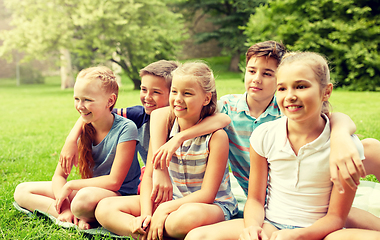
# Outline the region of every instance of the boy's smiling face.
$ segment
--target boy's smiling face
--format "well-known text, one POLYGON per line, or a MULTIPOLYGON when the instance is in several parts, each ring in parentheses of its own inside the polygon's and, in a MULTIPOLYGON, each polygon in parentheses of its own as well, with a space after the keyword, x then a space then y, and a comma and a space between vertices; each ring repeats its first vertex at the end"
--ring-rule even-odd
POLYGON ((167 84, 164 78, 148 74, 141 77, 140 95, 140 99, 146 113, 150 115, 152 111, 159 108, 164 107, 169 105, 169 89, 167 84))
POLYGON ((265 56, 259 57, 253 56, 248 62, 246 67, 245 78, 245 89, 247 93, 247 98, 248 104, 254 102, 261 103, 266 101, 270 101, 273 97, 276 90, 277 83, 276 82, 275 72, 277 68, 277 62, 273 57, 266 58, 265 56))

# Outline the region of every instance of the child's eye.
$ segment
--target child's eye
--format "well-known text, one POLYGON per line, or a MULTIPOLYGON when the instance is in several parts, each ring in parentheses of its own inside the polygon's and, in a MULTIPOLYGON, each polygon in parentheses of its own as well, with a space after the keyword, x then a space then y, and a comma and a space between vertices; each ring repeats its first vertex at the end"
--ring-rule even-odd
POLYGON ((253 70, 249 70, 249 73, 254 74, 257 72, 253 70))
POLYGON ((189 96, 193 94, 190 92, 185 92, 185 95, 189 95, 189 96))
POLYGON ((303 85, 299 85, 298 84, 297 89, 305 89, 307 87, 303 85))
POLYGON ((160 94, 162 93, 158 91, 154 91, 155 94, 160 94))
POLYGON ((178 92, 175 90, 171 90, 171 93, 175 93, 174 94, 178 92))
POLYGON ((271 73, 267 72, 263 74, 266 76, 271 77, 273 76, 271 73))
POLYGON ((85 99, 85 101, 90 102, 91 102, 93 101, 89 99, 85 99))
POLYGON ((276 90, 279 91, 284 91, 286 89, 284 87, 280 87, 276 90))

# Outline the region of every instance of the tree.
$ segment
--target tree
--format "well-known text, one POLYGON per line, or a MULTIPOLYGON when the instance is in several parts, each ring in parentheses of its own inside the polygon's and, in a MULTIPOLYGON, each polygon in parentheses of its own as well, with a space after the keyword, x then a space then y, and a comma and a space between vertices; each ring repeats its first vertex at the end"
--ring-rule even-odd
POLYGON ((39 57, 65 49, 69 50, 75 57, 75 61, 82 67, 87 67, 99 63, 103 64, 107 61, 112 61, 120 65, 126 74, 134 83, 134 88, 138 89, 140 85, 139 70, 151 62, 161 59, 169 59, 174 58, 176 53, 180 48, 180 43, 186 36, 181 14, 171 12, 165 1, 153 0, 83 0, 79 1, 69 0, 54 0, 46 2, 45 0, 7 0, 7 4, 13 11, 14 16, 13 23, 15 28, 3 34, 4 44, 0 50, 5 53, 11 49, 21 49, 27 52, 28 56, 39 57), (20 4, 33 6, 34 10, 23 11, 27 7, 21 7, 20 4), (30 41, 36 38, 40 41, 30 41))
POLYGON ((238 64, 240 59, 240 55, 248 49, 245 44, 246 40, 246 36, 243 34, 243 30, 239 27, 245 26, 248 21, 251 14, 254 14, 255 8, 260 5, 265 4, 266 0, 239 0, 235 1, 227 0, 210 0, 206 1, 202 0, 187 0, 180 4, 180 8, 185 9, 184 13, 187 17, 194 18, 197 12, 201 11, 201 15, 199 18, 207 14, 208 16, 208 20, 218 27, 217 29, 210 32, 201 32, 196 35, 196 42, 201 43, 206 42, 212 39, 216 39, 224 54, 231 55, 230 70, 233 71, 239 71, 238 64))
POLYGON ((337 87, 349 85, 349 89, 362 90, 376 90, 380 85, 380 40, 379 36, 380 32, 380 0, 270 0, 267 6, 263 6, 256 9, 256 14, 252 15, 245 29, 245 33, 248 38, 248 42, 252 44, 261 41, 271 39, 284 42, 289 50, 313 51, 321 53, 327 57, 331 63, 332 75, 337 87))
POLYGON ((2 31, 0 38, 4 41, 0 49, 0 56, 8 57, 8 59, 12 59, 12 50, 23 51, 26 55, 24 61, 34 59, 45 59, 51 53, 59 54, 59 51, 67 56, 62 55, 61 70, 66 73, 60 75, 65 76, 61 81, 61 88, 72 87, 74 83, 72 72, 70 71, 71 67, 70 63, 67 58, 71 44, 70 39, 73 39, 74 27, 70 18, 70 8, 59 7, 59 1, 53 1, 47 2, 43 0, 38 0, 34 1, 28 0, 5 0, 4 4, 12 13, 12 20, 11 24, 15 27, 12 30, 2 31))

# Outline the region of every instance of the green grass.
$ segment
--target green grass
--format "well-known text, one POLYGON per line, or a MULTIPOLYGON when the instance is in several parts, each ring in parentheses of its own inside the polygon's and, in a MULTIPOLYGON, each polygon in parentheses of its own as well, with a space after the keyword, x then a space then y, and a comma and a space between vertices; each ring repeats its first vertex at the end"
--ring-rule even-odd
MULTIPOLYGON (((79 116, 73 106, 73 89, 61 90, 58 77, 48 77, 43 85, 24 85, 17 87, 15 79, 0 79, 0 96, 1 100, 0 111, 0 226, 0 238, 7 239, 86 239, 80 233, 74 230, 65 230, 39 218, 31 219, 16 211, 12 206, 14 189, 19 183, 27 181, 35 181, 50 180, 58 161, 60 151, 67 135, 79 116)), ((380 127, 379 123, 380 109, 374 107, 374 103, 380 102, 380 92, 351 92, 338 90, 333 93, 331 100, 334 110, 346 113, 354 120, 357 126, 357 133, 363 138, 372 137, 380 140, 380 127)), ((217 82, 218 96, 233 93, 244 93, 244 86, 241 73, 229 73, 226 66, 228 62, 228 58, 206 59, 215 71, 217 82)), ((139 91, 132 91, 132 84, 124 80, 116 107, 126 107, 140 104, 139 99, 139 91)), ((77 173, 70 178, 78 178, 77 173)))

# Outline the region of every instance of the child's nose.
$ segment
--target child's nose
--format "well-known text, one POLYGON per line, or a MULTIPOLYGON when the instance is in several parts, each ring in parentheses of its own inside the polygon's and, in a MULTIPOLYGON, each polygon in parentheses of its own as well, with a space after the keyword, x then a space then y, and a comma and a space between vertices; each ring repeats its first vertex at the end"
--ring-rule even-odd
POLYGON ((295 101, 297 97, 296 97, 295 93, 291 90, 289 90, 286 97, 286 100, 290 102, 295 101))
POLYGON ((150 93, 148 92, 145 97, 146 100, 152 100, 152 93, 150 93))
POLYGON ((260 84, 262 80, 260 74, 259 75, 258 73, 254 75, 252 79, 252 82, 256 82, 256 83, 260 84))

